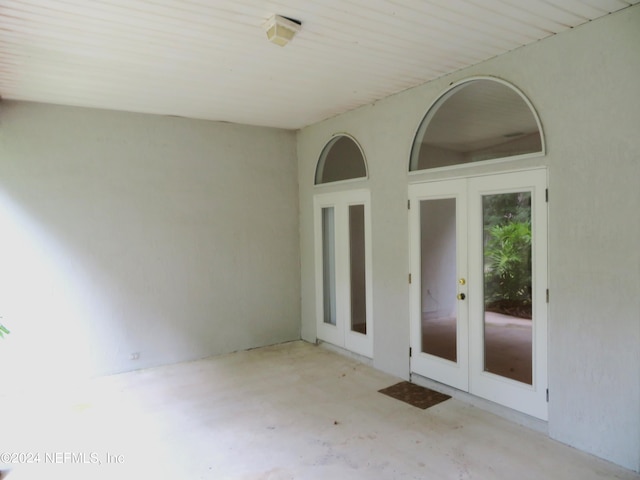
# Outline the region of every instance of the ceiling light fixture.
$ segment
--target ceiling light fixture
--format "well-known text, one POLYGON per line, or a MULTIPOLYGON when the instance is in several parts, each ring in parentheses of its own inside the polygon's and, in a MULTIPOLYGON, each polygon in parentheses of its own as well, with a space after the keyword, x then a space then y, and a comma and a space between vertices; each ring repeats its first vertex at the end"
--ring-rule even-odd
POLYGON ((267 35, 268 40, 280 46, 285 46, 295 35, 301 28, 301 21, 278 15, 274 15, 267 20, 267 21, 264 25, 267 35))

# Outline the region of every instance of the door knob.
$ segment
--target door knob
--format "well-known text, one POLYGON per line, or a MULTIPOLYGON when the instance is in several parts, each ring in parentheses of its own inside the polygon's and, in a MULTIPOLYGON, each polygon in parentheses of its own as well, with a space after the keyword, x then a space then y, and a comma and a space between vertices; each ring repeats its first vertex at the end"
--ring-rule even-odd
POLYGON ((464 293, 460 293, 457 295, 457 299, 459 300, 463 300, 467 297, 466 296, 464 293))

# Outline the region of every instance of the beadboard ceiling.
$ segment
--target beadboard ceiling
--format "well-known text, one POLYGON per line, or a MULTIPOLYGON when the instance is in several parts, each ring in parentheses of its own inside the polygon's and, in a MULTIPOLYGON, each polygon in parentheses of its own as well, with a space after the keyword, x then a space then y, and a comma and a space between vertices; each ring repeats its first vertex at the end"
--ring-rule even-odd
POLYGON ((577 26, 636 3, 640 0, 187 0, 0 0, 0 96, 10 99, 168 115, 295 129, 300 128, 577 26), (268 42, 263 25, 273 13, 302 21, 302 31, 284 48, 268 42))

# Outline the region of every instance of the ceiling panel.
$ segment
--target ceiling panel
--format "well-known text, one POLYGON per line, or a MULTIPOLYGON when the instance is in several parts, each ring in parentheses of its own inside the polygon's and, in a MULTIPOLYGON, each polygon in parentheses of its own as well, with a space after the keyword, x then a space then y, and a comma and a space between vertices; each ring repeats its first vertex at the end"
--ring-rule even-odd
POLYGON ((198 118, 295 129, 300 128, 579 25, 636 3, 640 0, 278 0, 0 0, 0 94, 3 98, 198 118), (301 20, 302 30, 284 49, 268 42, 262 25, 273 13, 301 20))

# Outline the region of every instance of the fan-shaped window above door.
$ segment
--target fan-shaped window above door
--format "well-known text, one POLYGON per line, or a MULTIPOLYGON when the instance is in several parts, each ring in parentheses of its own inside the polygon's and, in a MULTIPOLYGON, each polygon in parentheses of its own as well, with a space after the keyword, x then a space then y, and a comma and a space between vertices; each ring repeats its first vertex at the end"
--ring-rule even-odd
POLYGON ((452 87, 435 102, 424 118, 415 137, 410 160, 410 171, 438 168, 496 159, 511 158, 524 155, 544 154, 544 144, 540 122, 531 104, 525 96, 514 87, 501 80, 490 78, 474 78, 462 82, 452 87))
POLYGON ((322 151, 316 167, 315 184, 320 184, 367 177, 367 171, 366 164, 362 150, 353 138, 347 135, 342 134, 333 137, 326 145, 322 151))

